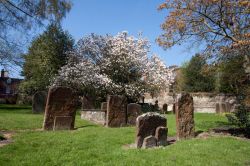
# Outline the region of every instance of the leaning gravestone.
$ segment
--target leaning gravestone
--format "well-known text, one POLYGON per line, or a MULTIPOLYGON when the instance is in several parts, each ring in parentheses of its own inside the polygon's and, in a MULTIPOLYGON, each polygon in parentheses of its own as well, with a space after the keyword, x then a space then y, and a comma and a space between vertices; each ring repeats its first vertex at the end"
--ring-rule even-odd
POLYGON ((108 95, 107 104, 107 109, 106 122, 106 126, 109 127, 118 127, 125 126, 126 124, 126 112, 127 100, 125 96, 113 95, 109 96, 108 95))
POLYGON ((127 124, 130 125, 135 125, 136 123, 136 118, 140 115, 142 114, 141 107, 141 105, 135 103, 131 103, 127 105, 127 124))
POLYGON ((33 96, 32 101, 32 112, 35 113, 43 113, 45 110, 47 95, 48 94, 44 91, 40 91, 36 92, 33 96))
POLYGON ((155 136, 157 127, 163 126, 161 127, 166 127, 167 119, 163 116, 158 113, 153 112, 149 112, 144 114, 143 114, 137 117, 136 122, 137 131, 136 138, 136 144, 137 148, 141 148, 143 144, 145 138, 149 136, 155 136))
POLYGON ((176 121, 177 135, 177 139, 180 139, 191 138, 195 136, 195 131, 194 118, 194 114, 193 99, 191 95, 187 93, 183 93, 185 94, 181 94, 180 98, 178 100, 176 112, 176 121))
POLYGON ((107 102, 102 102, 101 105, 101 110, 106 111, 107 111, 107 102))
POLYGON ((94 99, 90 97, 83 96, 82 99, 82 109, 85 110, 90 109, 94 109, 95 108, 94 105, 94 99))
POLYGON ((47 102, 46 104, 44 120, 43 127, 44 130, 70 129, 74 129, 74 125, 76 110, 76 97, 71 88, 65 87, 53 87, 49 89, 47 102))

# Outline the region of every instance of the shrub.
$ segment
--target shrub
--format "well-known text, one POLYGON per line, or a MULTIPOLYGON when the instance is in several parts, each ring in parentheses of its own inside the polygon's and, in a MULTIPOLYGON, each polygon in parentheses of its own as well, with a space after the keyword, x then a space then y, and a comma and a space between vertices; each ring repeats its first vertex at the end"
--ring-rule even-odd
POLYGON ((234 125, 238 126, 240 128, 245 130, 245 134, 249 136, 250 136, 250 111, 248 107, 243 104, 241 105, 240 105, 238 109, 233 113, 231 114, 227 114, 226 116, 229 122, 234 125))

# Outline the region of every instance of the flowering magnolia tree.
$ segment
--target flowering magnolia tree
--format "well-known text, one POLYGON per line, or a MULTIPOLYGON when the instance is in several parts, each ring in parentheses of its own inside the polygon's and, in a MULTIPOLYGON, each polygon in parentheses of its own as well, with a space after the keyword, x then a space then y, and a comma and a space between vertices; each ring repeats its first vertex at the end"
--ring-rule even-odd
POLYGON ((67 64, 61 68, 58 76, 53 81, 53 85, 65 85, 70 86, 76 89, 84 95, 89 94, 97 96, 105 96, 108 94, 117 94, 126 95, 130 100, 135 100, 145 92, 148 91, 158 91, 162 89, 166 89, 173 80, 171 77, 171 72, 157 56, 155 55, 148 59, 149 47, 149 42, 142 37, 136 38, 132 36, 128 36, 127 32, 117 33, 117 36, 101 36, 93 34, 84 38, 79 41, 75 50, 69 53, 70 54, 70 58, 67 64))

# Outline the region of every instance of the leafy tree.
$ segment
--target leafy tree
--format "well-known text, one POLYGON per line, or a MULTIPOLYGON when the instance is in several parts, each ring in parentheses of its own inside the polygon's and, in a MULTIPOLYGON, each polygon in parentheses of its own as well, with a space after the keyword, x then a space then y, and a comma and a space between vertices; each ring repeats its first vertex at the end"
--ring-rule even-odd
POLYGON ((39 90, 45 90, 50 83, 50 80, 57 74, 59 69, 66 64, 68 56, 67 52, 72 50, 74 42, 72 38, 68 33, 63 31, 59 26, 53 24, 48 26, 47 30, 33 41, 28 51, 28 53, 23 56, 25 61, 23 67, 23 74, 25 77, 25 79, 21 86, 22 91, 26 93, 31 94, 39 90))
POLYGON ((128 36, 126 31, 115 36, 101 36, 93 34, 82 39, 78 43, 75 51, 71 52, 71 58, 65 66, 60 71, 54 82, 55 85, 67 85, 73 87, 86 96, 92 95, 105 97, 108 94, 126 95, 130 100, 135 100, 147 90, 150 88, 155 89, 155 87, 162 88, 168 86, 171 81, 169 77, 170 72, 158 57, 153 55, 151 59, 148 58, 149 44, 147 40, 140 37, 137 39, 132 36, 128 36))
POLYGON ((218 73, 217 80, 218 78, 217 88, 219 92, 230 93, 238 95, 240 94, 243 89, 244 91, 246 87, 250 85, 245 83, 246 79, 247 80, 243 65, 244 63, 244 57, 239 56, 226 56, 228 57, 223 57, 223 61, 222 59, 218 66, 218 73))
POLYGON ((67 0, 14 0, 16 1, 8 0, 0 0, 0 30, 1 28, 0 35, 0 65, 6 65, 10 63, 19 64, 21 60, 19 52, 24 48, 20 43, 24 38, 30 36, 29 31, 30 30, 40 26, 44 23, 51 22, 55 22, 59 23, 60 21, 66 14, 71 8, 71 3, 67 0), (20 38, 16 36, 24 35, 20 38))
POLYGON ((182 77, 184 78, 179 79, 180 83, 179 84, 180 88, 182 91, 195 92, 210 92, 214 90, 214 78, 213 74, 209 71, 207 70, 208 68, 205 58, 198 54, 194 55, 191 60, 181 68, 182 77))
POLYGON ((249 26, 250 22, 250 1, 244 0, 180 0, 168 0, 159 6, 160 10, 168 9, 169 13, 161 27, 164 32, 158 39, 158 42, 162 47, 167 48, 171 47, 177 44, 181 44, 188 41, 191 45, 198 44, 205 46, 207 52, 214 55, 221 53, 224 55, 232 55, 232 52, 238 52, 237 56, 245 56, 245 70, 250 75, 250 53, 250 46, 249 48, 250 40, 249 26))

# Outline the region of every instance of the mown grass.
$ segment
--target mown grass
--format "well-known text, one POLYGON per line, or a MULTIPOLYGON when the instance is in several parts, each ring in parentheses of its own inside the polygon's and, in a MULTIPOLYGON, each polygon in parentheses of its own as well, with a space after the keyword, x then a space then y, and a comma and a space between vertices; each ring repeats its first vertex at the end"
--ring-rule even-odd
MULTIPOLYGON (((80 119, 79 113, 76 119, 76 126, 77 130, 69 131, 60 131, 52 132, 31 130, 42 127, 43 115, 33 115, 30 108, 24 109, 9 110, 8 108, 2 109, 0 105, 0 130, 15 130, 14 143, 8 145, 0 148, 0 165, 250 165, 250 141, 243 140, 227 137, 216 137, 205 139, 194 139, 179 141, 172 145, 163 148, 143 150, 131 149, 127 149, 122 146, 133 143, 135 136, 135 127, 111 128, 106 128, 80 119)), ((212 114, 195 114, 196 131, 202 130, 205 131, 217 126, 226 125, 226 120, 224 116, 212 114)), ((169 135, 175 136, 175 120, 174 115, 167 115, 168 121, 169 135)))

